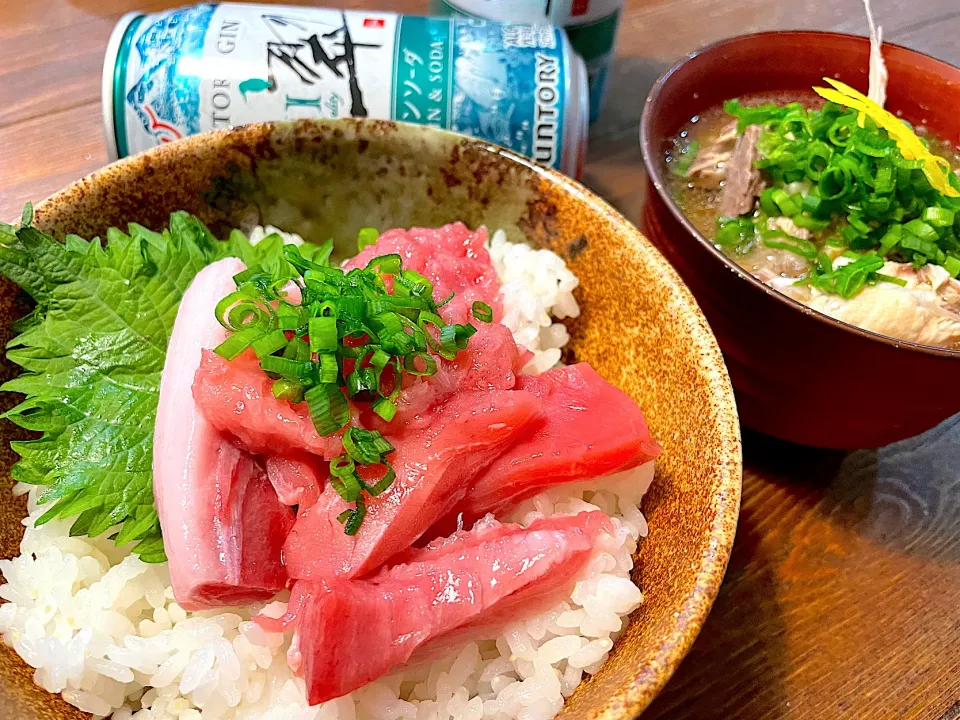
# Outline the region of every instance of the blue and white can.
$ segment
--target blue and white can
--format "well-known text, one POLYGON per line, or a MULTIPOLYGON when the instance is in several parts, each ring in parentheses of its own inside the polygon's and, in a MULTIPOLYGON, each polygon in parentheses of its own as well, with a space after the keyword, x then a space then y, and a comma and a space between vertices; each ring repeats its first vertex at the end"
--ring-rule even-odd
POLYGON ((596 122, 602 108, 607 78, 614 55, 617 33, 625 0, 432 0, 431 5, 436 14, 443 15, 453 12, 499 21, 530 23, 548 23, 564 28, 573 48, 586 62, 590 100, 590 123, 596 122))
POLYGON ((458 17, 431 18, 372 11, 346 11, 309 7, 226 3, 197 5, 155 14, 131 13, 121 19, 109 40, 103 75, 103 108, 108 150, 115 159, 196 133, 259 121, 307 118, 366 117, 405 121, 449 129, 496 143, 571 175, 579 175, 585 152, 589 110, 586 69, 562 31, 550 25, 513 24, 458 17))

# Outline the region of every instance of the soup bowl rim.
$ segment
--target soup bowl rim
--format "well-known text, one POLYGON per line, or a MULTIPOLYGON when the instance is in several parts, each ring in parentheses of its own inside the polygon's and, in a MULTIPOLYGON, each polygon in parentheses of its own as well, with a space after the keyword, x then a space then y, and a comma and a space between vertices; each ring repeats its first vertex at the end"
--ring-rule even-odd
MULTIPOLYGON (((664 138, 654 138, 649 130, 660 96, 678 71, 688 63, 707 53, 717 53, 723 49, 763 37, 776 38, 814 36, 831 36, 846 41, 869 42, 868 38, 840 32, 807 30, 788 30, 784 31, 768 31, 739 35, 717 41, 687 54, 662 74, 652 87, 644 103, 639 132, 639 139, 644 163, 650 180, 660 198, 685 231, 705 246, 712 256, 738 277, 775 300, 815 320, 843 331, 855 334, 866 340, 900 349, 946 358, 960 359, 960 349, 952 349, 904 340, 865 329, 850 323, 839 320, 806 305, 761 281, 748 271, 729 258, 712 242, 695 227, 676 202, 666 186, 660 147, 664 138)), ((884 47, 892 47, 955 71, 955 66, 898 44, 884 42, 884 47)))

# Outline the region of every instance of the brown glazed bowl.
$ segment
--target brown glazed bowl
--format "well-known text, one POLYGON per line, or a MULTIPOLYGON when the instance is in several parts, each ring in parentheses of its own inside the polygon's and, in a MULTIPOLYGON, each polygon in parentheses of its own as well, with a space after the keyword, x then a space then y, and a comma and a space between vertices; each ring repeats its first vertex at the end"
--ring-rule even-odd
MULTIPOLYGON (((701 628, 722 580, 734 537, 741 489, 740 435, 733 394, 719 348, 694 299, 667 262, 628 221, 576 182, 483 142, 436 130, 377 121, 342 120, 256 125, 189 138, 116 163, 72 185, 37 206, 34 224, 62 238, 66 234, 103 235, 110 226, 136 221, 157 230, 166 225, 170 212, 181 208, 197 214, 216 231, 251 223, 270 223, 316 240, 354 238, 361 227, 433 226, 461 219, 472 227, 504 228, 511 238, 551 249, 565 257, 582 282, 577 292, 584 314, 571 325, 572 339, 568 360, 586 361, 638 401, 663 449, 652 489, 643 502, 651 533, 641 544, 635 569, 646 598, 605 666, 567 702, 567 718, 582 720, 631 720, 645 708, 675 670, 701 628)), ((0 717, 21 720, 83 717, 31 683, 31 671, 5 646, 0 645, 0 717)), ((0 456, 4 486, 0 490, 0 549, 6 558, 17 554, 26 505, 10 494, 11 439, 19 433, 6 422, 0 424, 0 456)), ((10 340, 9 322, 26 311, 11 283, 0 281, 0 341, 10 340)), ((3 380, 15 371, 3 363, 3 380)))
MULTIPOLYGON (((891 339, 827 317, 764 285, 717 250, 685 217, 666 191, 664 153, 668 142, 694 115, 727 99, 755 92, 811 89, 829 75, 866 93, 869 45, 866 38, 823 32, 770 32, 727 39, 690 55, 661 77, 648 96, 642 118, 640 139, 651 188, 641 227, 690 286, 721 344, 735 389, 741 418, 746 426, 796 443, 843 449, 879 446, 918 434, 960 410, 960 385, 954 381, 960 369, 960 353, 891 339), (855 388, 887 388, 892 377, 913 378, 924 390, 894 401, 883 392, 857 392, 855 388), (837 382, 824 382, 820 368, 827 368, 837 382)), ((887 108, 953 142, 960 142, 960 70, 903 47, 884 44, 883 52, 889 72, 887 108)))

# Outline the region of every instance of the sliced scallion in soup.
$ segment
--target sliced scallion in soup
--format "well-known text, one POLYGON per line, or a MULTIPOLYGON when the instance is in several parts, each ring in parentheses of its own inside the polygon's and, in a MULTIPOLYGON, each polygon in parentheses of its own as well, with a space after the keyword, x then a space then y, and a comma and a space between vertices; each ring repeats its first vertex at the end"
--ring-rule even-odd
POLYGON ((960 180, 953 171, 960 168, 960 153, 951 143, 908 125, 843 84, 827 81, 835 87, 811 92, 761 94, 730 100, 693 118, 673 140, 665 156, 670 194, 697 229, 716 244, 723 253, 755 276, 798 300, 853 324, 908 340, 951 347, 960 346, 960 206, 960 180), (940 326, 943 313, 955 328, 926 332, 901 329, 903 321, 869 318, 855 305, 884 300, 894 287, 911 291, 931 312, 940 326))

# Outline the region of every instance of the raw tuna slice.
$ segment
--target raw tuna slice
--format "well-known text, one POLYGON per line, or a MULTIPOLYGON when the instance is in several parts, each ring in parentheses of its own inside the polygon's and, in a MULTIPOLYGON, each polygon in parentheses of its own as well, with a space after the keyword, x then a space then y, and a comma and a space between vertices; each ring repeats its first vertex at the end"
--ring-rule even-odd
POLYGON ((651 438, 641 410, 626 394, 606 381, 586 363, 553 369, 537 376, 520 376, 516 387, 540 397, 543 404, 537 422, 529 426, 511 447, 490 464, 474 481, 464 499, 444 521, 425 536, 445 535, 457 524, 459 515, 468 524, 490 512, 498 514, 521 501, 555 485, 597 478, 636 467, 657 457, 661 448, 651 438))
POLYGON ((473 301, 484 301, 492 307, 495 321, 503 315, 499 280, 486 248, 487 234, 485 227, 472 232, 462 223, 457 222, 435 229, 430 228, 394 229, 383 233, 375 244, 368 246, 345 264, 345 268, 364 267, 373 258, 382 255, 396 253, 402 257, 404 269, 414 270, 422 274, 434 284, 434 297, 438 302, 454 292, 455 298, 441 309, 441 315, 449 322, 465 323, 471 319, 471 310, 473 301))
POLYGON ((265 462, 267 476, 281 502, 286 505, 308 507, 316 502, 324 485, 327 473, 322 460, 314 456, 310 456, 305 453, 292 453, 287 456, 268 456, 265 462))
POLYGON ((204 350, 193 386, 193 396, 207 420, 220 431, 234 436, 246 450, 256 454, 283 455, 297 451, 304 451, 331 459, 342 452, 341 433, 322 438, 316 431, 305 403, 294 405, 273 396, 272 381, 261 368, 253 352, 249 351, 229 362, 210 350, 204 350))
POLYGON ((609 517, 596 511, 573 516, 550 516, 536 521, 525 529, 515 525, 500 525, 491 519, 470 533, 460 533, 440 544, 411 554, 403 564, 392 566, 368 578, 349 581, 337 580, 328 587, 308 582, 309 591, 301 589, 296 648, 290 658, 305 681, 310 705, 342 696, 386 674, 400 664, 430 659, 473 638, 494 636, 506 625, 544 611, 566 595, 591 558, 599 533, 611 531, 609 517))
POLYGON ((189 593, 176 596, 179 604, 187 610, 196 610, 245 604, 268 599, 287 586, 288 577, 281 560, 282 546, 295 521, 293 512, 279 504, 276 494, 259 460, 223 442, 218 450, 220 460, 214 476, 214 483, 218 491, 213 501, 213 524, 217 555, 222 561, 223 572, 193 579, 189 593))
POLYGON ((195 610, 267 599, 286 586, 287 578, 281 564, 281 545, 294 520, 292 511, 279 502, 261 466, 210 425, 194 401, 191 388, 204 348, 213 348, 225 339, 225 332, 214 316, 215 303, 235 289, 232 277, 245 268, 239 261, 230 259, 213 264, 198 274, 185 294, 175 322, 162 375, 155 428, 153 465, 154 491, 175 598, 185 609, 195 610))
POLYGON ((284 548, 284 561, 291 577, 299 579, 330 580, 337 576, 348 578, 371 572, 393 555, 408 548, 428 528, 452 509, 464 496, 474 477, 510 443, 538 413, 541 401, 531 393, 520 391, 498 391, 482 393, 464 393, 454 396, 432 420, 428 427, 388 436, 397 450, 388 457, 397 474, 394 484, 382 495, 368 500, 366 516, 356 535, 347 536, 337 517, 349 507, 329 484, 315 505, 301 512, 284 548))
POLYGON ((397 401, 397 413, 390 423, 384 423, 372 411, 361 416, 366 424, 387 433, 400 424, 412 427, 424 427, 431 419, 433 410, 457 392, 509 390, 515 387, 520 370, 528 361, 530 353, 516 344, 509 329, 499 323, 479 324, 477 333, 471 338, 467 349, 459 352, 452 361, 438 359, 438 370, 435 375, 426 377, 405 376, 405 385, 397 401))

